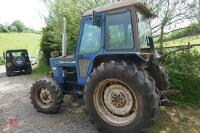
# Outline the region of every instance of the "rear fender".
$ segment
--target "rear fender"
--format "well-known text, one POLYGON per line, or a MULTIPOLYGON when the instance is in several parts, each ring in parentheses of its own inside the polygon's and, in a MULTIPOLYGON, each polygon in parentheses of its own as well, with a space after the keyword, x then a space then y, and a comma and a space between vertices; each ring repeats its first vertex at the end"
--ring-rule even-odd
POLYGON ((129 63, 133 63, 137 65, 141 65, 146 63, 146 60, 138 53, 133 53, 129 54, 125 53, 120 53, 116 54, 104 54, 96 56, 93 62, 93 68, 98 66, 103 62, 107 62, 111 60, 118 61, 122 60, 127 62, 129 63))

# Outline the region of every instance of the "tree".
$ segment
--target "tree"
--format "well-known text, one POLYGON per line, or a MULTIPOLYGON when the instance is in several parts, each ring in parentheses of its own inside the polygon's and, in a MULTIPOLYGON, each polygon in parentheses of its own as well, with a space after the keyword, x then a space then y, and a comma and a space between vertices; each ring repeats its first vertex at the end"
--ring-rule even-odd
POLYGON ((17 28, 14 26, 8 26, 8 30, 11 32, 17 32, 17 28))
POLYGON ((154 13, 155 15, 156 13, 157 17, 154 21, 151 22, 153 35, 158 34, 160 35, 160 40, 159 38, 161 51, 163 50, 163 43, 164 35, 166 31, 166 28, 169 32, 169 30, 181 28, 179 27, 175 27, 179 24, 184 22, 187 21, 195 19, 193 15, 193 8, 191 8, 194 4, 195 0, 143 0, 143 2, 150 6, 154 13))
POLYGON ((25 27, 24 23, 19 20, 17 20, 15 21, 10 25, 16 27, 18 33, 19 32, 23 32, 26 27, 25 27))
POLYGON ((4 32, 5 33, 9 32, 8 26, 0 24, 0 32, 4 32))

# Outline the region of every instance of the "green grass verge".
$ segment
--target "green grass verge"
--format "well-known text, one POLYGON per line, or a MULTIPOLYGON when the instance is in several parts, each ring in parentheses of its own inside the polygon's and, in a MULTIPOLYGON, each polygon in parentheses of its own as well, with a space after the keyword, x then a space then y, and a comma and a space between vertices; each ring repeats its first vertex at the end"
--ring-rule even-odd
POLYGON ((41 34, 29 33, 0 33, 0 56, 2 56, 4 51, 6 50, 13 49, 27 49, 29 53, 29 55, 31 55, 37 57, 38 57, 40 46, 40 44, 41 34))
POLYGON ((44 64, 40 64, 34 68, 33 71, 32 76, 35 77, 43 77, 47 75, 49 71, 50 73, 51 69, 50 66, 48 66, 44 64))
POLYGON ((5 61, 0 57, 0 65, 4 65, 5 61))
POLYGON ((184 107, 163 107, 161 108, 160 117, 153 130, 153 133, 199 133, 200 129, 200 124, 199 126, 200 120, 200 114, 199 110, 200 108, 184 107))

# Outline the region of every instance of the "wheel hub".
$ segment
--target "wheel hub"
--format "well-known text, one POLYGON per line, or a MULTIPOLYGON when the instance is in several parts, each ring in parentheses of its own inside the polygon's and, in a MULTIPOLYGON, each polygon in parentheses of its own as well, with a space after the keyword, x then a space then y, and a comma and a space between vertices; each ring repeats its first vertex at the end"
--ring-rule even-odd
POLYGON ((123 108, 125 106, 126 102, 125 95, 124 97, 123 93, 114 93, 112 97, 112 100, 111 101, 113 106, 115 106, 117 108, 123 108))
POLYGON ((119 116, 124 116, 128 115, 131 111, 133 107, 135 102, 134 101, 131 94, 130 93, 123 85, 118 84, 114 84, 112 85, 111 85, 106 88, 105 87, 104 99, 105 105, 108 110, 113 114, 119 116))
POLYGON ((47 88, 42 88, 40 93, 40 97, 41 101, 45 104, 49 104, 52 100, 51 95, 47 88))

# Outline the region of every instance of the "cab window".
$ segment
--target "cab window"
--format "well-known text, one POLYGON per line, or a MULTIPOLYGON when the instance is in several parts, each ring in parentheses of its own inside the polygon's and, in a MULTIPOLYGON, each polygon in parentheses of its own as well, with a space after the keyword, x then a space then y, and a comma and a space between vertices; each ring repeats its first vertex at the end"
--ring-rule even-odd
POLYGON ((140 48, 150 48, 150 47, 147 42, 148 37, 152 37, 150 22, 149 18, 148 17, 144 15, 139 12, 137 12, 138 24, 139 36, 140 48))
POLYGON ((80 44, 79 54, 93 53, 97 53, 100 49, 101 43, 101 17, 97 17, 97 19, 98 19, 96 24, 94 24, 92 23, 92 19, 86 19, 84 23, 84 26, 80 44))
POLYGON ((106 38, 106 46, 108 50, 113 50, 128 49, 132 49, 134 46, 133 37, 131 16, 131 12, 129 11, 125 11, 127 12, 123 12, 116 14, 107 15, 106 18, 106 33, 107 31, 106 38))

